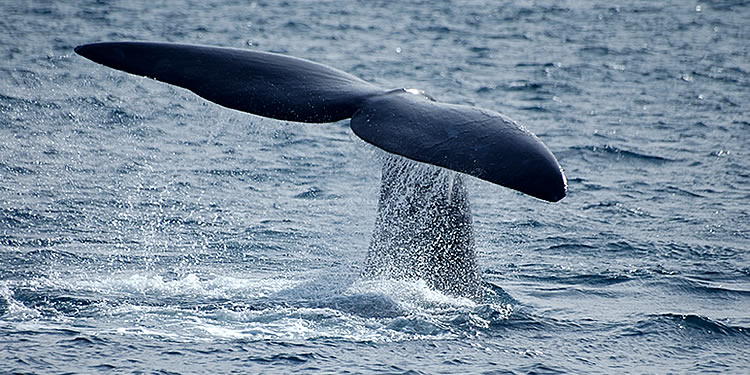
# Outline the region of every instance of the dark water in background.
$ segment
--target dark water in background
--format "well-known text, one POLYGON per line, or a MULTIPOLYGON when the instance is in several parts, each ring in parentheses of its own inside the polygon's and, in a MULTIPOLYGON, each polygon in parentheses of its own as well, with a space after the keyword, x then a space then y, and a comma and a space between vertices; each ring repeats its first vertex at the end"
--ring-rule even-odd
POLYGON ((607 2, 462 1, 388 2, 160 1, 3 1, 0 5, 0 255, 0 372, 249 373, 750 373, 750 68, 750 1, 636 3, 615 8, 607 2), (205 102, 186 91, 103 68, 71 53, 74 46, 85 42, 128 39, 200 43, 287 53, 337 67, 384 87, 418 87, 442 101, 477 105, 503 112, 533 130, 557 156, 570 178, 570 195, 559 204, 547 204, 472 178, 469 183, 482 276, 508 293, 485 305, 445 296, 418 283, 369 281, 359 278, 376 214, 380 153, 352 135, 347 122, 313 125, 277 122, 231 111, 205 102))

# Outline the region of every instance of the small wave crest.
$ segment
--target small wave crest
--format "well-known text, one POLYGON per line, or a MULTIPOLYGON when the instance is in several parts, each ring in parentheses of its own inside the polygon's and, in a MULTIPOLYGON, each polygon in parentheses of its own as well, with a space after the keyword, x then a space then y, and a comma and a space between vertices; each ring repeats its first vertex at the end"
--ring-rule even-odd
POLYGON ((639 334, 655 333, 663 333, 667 330, 675 330, 679 334, 694 337, 710 338, 711 337, 729 337, 740 338, 750 343, 750 328, 726 322, 695 314, 664 313, 650 316, 649 318, 640 322, 637 326, 640 329, 639 334))
POLYGON ((654 163, 659 164, 677 161, 663 156, 653 155, 643 152, 631 150, 608 144, 599 146, 585 146, 572 147, 573 150, 577 150, 585 158, 589 155, 610 159, 630 161, 635 162, 654 163))
POLYGON ((25 305, 14 298, 14 293, 5 282, 0 282, 0 316, 3 320, 20 321, 28 320, 37 318, 41 315, 39 311, 33 308, 26 307, 25 305))

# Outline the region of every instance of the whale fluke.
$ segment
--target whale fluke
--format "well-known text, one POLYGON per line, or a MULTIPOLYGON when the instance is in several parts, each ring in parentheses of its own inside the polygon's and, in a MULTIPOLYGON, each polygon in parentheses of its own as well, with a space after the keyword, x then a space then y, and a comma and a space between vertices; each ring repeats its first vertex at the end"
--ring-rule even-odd
POLYGON ((384 90, 345 72, 306 60, 278 54, 238 49, 165 43, 139 42, 107 42, 82 45, 75 48, 77 53, 93 61, 126 72, 151 78, 188 89, 202 97, 225 107, 275 119, 304 122, 332 122, 350 118, 353 132, 366 141, 388 152, 474 176, 547 201, 558 201, 566 195, 567 183, 561 168, 554 156, 538 138, 518 124, 496 112, 474 107, 439 103, 414 90, 384 90))

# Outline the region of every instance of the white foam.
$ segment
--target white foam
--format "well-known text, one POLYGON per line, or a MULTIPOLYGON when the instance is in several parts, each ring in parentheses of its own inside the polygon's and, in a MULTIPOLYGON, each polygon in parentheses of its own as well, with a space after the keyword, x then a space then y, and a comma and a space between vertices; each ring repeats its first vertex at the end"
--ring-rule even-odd
POLYGON ((189 274, 177 279, 169 280, 160 275, 135 273, 109 276, 98 275, 98 277, 88 278, 71 281, 71 287, 108 294, 124 294, 166 296, 184 296, 216 298, 262 298, 292 287, 300 283, 301 281, 281 278, 240 278, 229 276, 212 276, 200 277, 195 274, 189 274))
MULTIPOLYGON (((450 338, 460 334, 454 323, 456 315, 476 327, 488 326, 483 313, 474 311, 481 306, 468 299, 447 295, 429 288, 423 280, 362 280, 350 275, 296 275, 295 279, 276 277, 271 278, 189 274, 173 279, 153 273, 122 273, 117 274, 82 274, 76 278, 57 278, 38 281, 57 290, 66 289, 94 298, 94 303, 89 307, 105 318, 106 325, 95 328, 97 333, 163 337, 178 341, 231 340, 239 339, 256 340, 274 339, 287 340, 301 340, 329 338, 360 342, 395 342, 407 340, 429 340, 450 338)), ((3 317, 27 321, 45 317, 13 299, 11 288, 0 283, 0 297, 8 301, 8 313, 3 317)), ((64 313, 56 319, 76 318, 64 313)))
POLYGON ((373 280, 361 280, 354 283, 347 292, 351 294, 374 293, 380 293, 389 296, 400 306, 409 311, 415 311, 437 307, 444 308, 455 308, 459 307, 468 308, 476 307, 476 303, 467 298, 447 295, 431 288, 422 280, 404 280, 382 279, 375 279, 373 280))
POLYGON ((41 315, 40 312, 32 308, 29 308, 13 298, 13 293, 8 286, 6 282, 0 280, 0 298, 4 299, 7 305, 7 312, 2 317, 3 320, 21 321, 29 320, 37 318, 41 315))

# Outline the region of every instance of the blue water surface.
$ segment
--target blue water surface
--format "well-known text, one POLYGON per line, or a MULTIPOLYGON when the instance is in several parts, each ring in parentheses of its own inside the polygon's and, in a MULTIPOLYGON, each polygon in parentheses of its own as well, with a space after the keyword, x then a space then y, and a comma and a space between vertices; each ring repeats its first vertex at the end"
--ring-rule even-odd
POLYGON ((376 373, 381 374, 750 373, 750 91, 750 2, 744 0, 633 2, 619 6, 607 1, 191 1, 15 1, 0 2, 0 252, 0 373, 376 373), (181 89, 99 66, 73 53, 75 45, 104 40, 149 40, 205 44, 286 53, 336 67, 386 88, 416 87, 441 101, 482 106, 507 114, 538 135, 557 156, 569 179, 569 197, 552 205, 476 179, 468 180, 482 278, 496 286, 496 297, 479 303, 430 290, 423 282, 372 280, 360 277, 376 214, 382 152, 355 137, 346 121, 330 124, 284 123, 225 109, 181 89))

